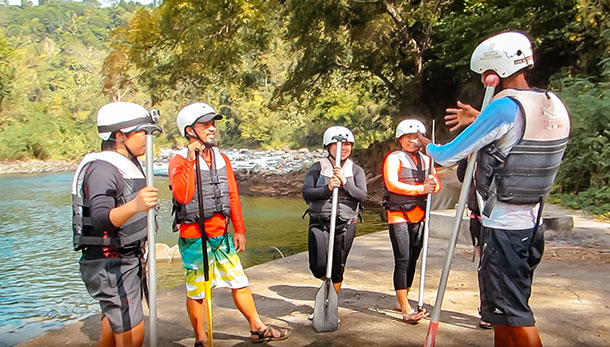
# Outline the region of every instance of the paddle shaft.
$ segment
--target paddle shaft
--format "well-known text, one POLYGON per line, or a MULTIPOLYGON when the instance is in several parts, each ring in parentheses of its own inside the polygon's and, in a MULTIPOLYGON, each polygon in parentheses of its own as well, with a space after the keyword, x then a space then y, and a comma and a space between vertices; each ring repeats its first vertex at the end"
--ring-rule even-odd
POLYGON ((208 257, 207 248, 207 235, 205 231, 203 192, 201 177, 200 150, 195 148, 196 170, 195 177, 196 175, 197 194, 199 214, 199 218, 198 220, 201 234, 202 250, 204 274, 204 285, 206 304, 208 335, 208 346, 213 347, 213 342, 212 315, 210 282, 208 257))
MULTIPOLYGON (((471 154, 466 170, 462 187, 460 193, 453 228, 448 245, 443 268, 437 292, 436 302, 430 317, 430 323, 427 336, 424 342, 424 347, 433 347, 435 344, 435 339, 439 321, 443 301, 453 257, 465 206, 473 175, 477 152, 471 154)), ((495 85, 490 84, 486 84, 485 92, 481 109, 481 113, 489 104, 494 95, 495 85)))
MULTIPOLYGON (((427 254, 429 237, 430 221, 430 217, 431 203, 432 193, 428 193, 427 197, 424 224, 422 251, 421 267, 420 274, 419 293, 418 300, 418 311, 423 311, 424 298, 425 278, 426 270, 427 254)), ((433 119, 432 124, 432 134, 431 139, 433 144, 435 141, 435 122, 433 119)), ((430 171, 431 173, 434 166, 434 161, 431 157, 430 162, 430 171)))
MULTIPOLYGON (((327 260, 326 279, 330 281, 332 274, 332 270, 334 243, 335 231, 336 225, 337 207, 339 188, 335 187, 332 193, 330 228, 329 233, 329 238, 327 260)), ((342 142, 337 140, 336 144, 335 167, 341 167, 341 154, 342 142)))
MULTIPOLYGON (((150 208, 147 212, 148 256, 147 260, 148 280, 148 295, 149 317, 150 347, 157 347, 157 315, 156 284, 157 280, 156 275, 156 248, 155 235, 156 227, 155 218, 156 208, 150 208)), ((146 137, 146 186, 154 186, 153 157, 153 136, 152 132, 147 132, 146 137)))

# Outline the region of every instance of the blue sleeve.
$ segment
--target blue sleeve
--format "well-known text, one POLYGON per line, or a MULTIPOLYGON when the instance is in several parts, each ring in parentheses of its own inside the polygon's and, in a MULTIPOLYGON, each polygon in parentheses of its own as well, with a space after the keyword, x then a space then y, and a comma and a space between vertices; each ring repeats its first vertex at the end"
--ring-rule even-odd
POLYGON ((445 166, 449 166, 477 151, 486 145, 493 142, 506 134, 512 127, 519 110, 519 105, 512 98, 504 97, 493 102, 477 117, 475 121, 450 142, 444 145, 428 144, 426 148, 426 153, 432 157, 439 164, 445 166))

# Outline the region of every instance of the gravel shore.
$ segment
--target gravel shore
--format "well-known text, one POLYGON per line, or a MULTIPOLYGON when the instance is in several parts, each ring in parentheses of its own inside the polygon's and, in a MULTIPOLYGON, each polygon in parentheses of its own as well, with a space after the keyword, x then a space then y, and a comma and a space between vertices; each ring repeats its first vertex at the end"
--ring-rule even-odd
POLYGON ((13 174, 44 173, 55 172, 74 171, 78 164, 78 162, 58 161, 26 160, 28 161, 22 161, 0 162, 0 175, 7 174, 13 174))

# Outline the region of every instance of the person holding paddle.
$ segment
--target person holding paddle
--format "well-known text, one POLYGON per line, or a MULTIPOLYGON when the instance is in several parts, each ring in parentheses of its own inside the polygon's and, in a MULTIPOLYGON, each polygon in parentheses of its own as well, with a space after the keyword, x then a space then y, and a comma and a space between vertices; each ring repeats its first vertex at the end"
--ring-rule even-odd
MULTIPOLYGON (((420 139, 426 146, 426 152, 443 166, 448 166, 478 151, 474 180, 482 222, 481 237, 483 243, 478 275, 481 295, 481 319, 494 325, 494 346, 542 346, 529 301, 534 271, 541 259, 544 248, 544 236, 540 224, 545 196, 550 192, 569 138, 570 128, 569 112, 561 99, 550 91, 531 88, 526 77, 526 71, 534 66, 534 54, 531 42, 526 33, 507 31, 488 37, 477 46, 471 56, 470 69, 481 75, 482 82, 487 82, 490 77, 500 80, 501 90, 481 113, 468 111, 446 117, 453 129, 466 128, 448 144, 437 146, 421 135, 420 139)), ((465 183, 473 177, 466 172, 465 183)))
POLYGON ((307 212, 310 216, 308 238, 309 268, 315 277, 326 281, 328 255, 332 252, 331 279, 335 291, 339 294, 342 284, 346 263, 356 232, 357 220, 361 205, 367 197, 366 177, 363 169, 350 159, 352 148, 355 141, 352 133, 348 128, 341 126, 332 126, 326 130, 323 136, 323 145, 328 152, 328 156, 313 164, 306 174, 302 191, 303 197, 309 205, 307 212), (332 195, 335 189, 338 191, 334 223, 331 220, 333 205, 332 195), (332 250, 328 251, 330 230, 334 224, 334 239, 332 250), (338 150, 340 144, 340 158, 336 158, 338 150), (341 166, 335 166, 338 160, 341 166))
POLYGON ((392 152, 386 156, 383 166, 383 175, 385 188, 384 201, 395 263, 393 281, 398 303, 396 307, 402 312, 402 320, 408 323, 416 323, 426 315, 426 309, 419 311, 412 309, 408 301, 408 294, 412 285, 417 262, 423 245, 424 220, 427 194, 440 192, 441 184, 431 163, 431 158, 420 152, 422 146, 417 137, 417 132, 426 133, 425 125, 417 119, 405 119, 398 124, 395 137, 401 146, 400 150, 392 152))
MULTIPOLYGON (((179 246, 185 271, 187 294, 186 304, 188 313, 196 338, 195 346, 206 346, 213 336, 206 334, 204 327, 206 310, 211 318, 211 305, 206 305, 203 300, 211 303, 210 298, 205 296, 205 286, 231 288, 235 305, 249 322, 252 343, 286 339, 291 334, 290 330, 282 328, 274 328, 263 323, 257 311, 238 253, 246 249, 245 229, 235 176, 228 157, 216 148, 216 130, 215 121, 224 118, 209 105, 201 102, 195 102, 182 108, 177 115, 177 123, 180 133, 188 139, 189 143, 185 153, 174 156, 169 163, 169 175, 174 201, 174 210, 176 221, 179 225, 179 246), (211 281, 205 274, 204 255, 202 249, 205 240, 211 281), (233 223, 235 233, 231 238, 228 231, 229 220, 233 223), (196 163, 200 160, 200 172, 196 172, 196 163)), ((212 324, 208 319, 208 333, 212 324)))
POLYGON ((144 172, 137 158, 146 152, 146 132, 161 132, 151 112, 138 104, 127 102, 111 102, 101 107, 97 113, 98 134, 102 140, 102 151, 90 153, 84 156, 75 173, 72 185, 73 205, 73 234, 74 250, 83 252, 80 262, 80 274, 90 295, 99 302, 102 311, 101 328, 98 346, 142 346, 145 335, 142 304, 142 293, 146 288, 144 259, 144 245, 148 237, 147 211, 158 204, 158 189, 153 186, 147 186, 144 172))

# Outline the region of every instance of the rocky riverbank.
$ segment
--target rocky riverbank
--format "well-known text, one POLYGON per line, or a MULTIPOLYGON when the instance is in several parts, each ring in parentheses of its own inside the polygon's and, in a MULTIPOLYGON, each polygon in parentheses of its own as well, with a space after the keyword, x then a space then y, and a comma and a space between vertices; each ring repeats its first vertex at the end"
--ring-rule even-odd
POLYGON ((75 170, 78 164, 77 162, 61 161, 56 161, 28 160, 26 161, 22 161, 0 162, 0 175, 7 174, 32 174, 56 172, 73 171, 75 170))
MULTIPOLYGON (((311 150, 303 148, 296 150, 285 149, 273 150, 229 149, 222 150, 230 159, 237 178, 241 194, 255 196, 279 196, 300 197, 305 173, 312 164, 327 155, 324 149, 311 150)), ((380 174, 382 154, 392 150, 389 148, 377 148, 377 150, 369 153, 361 150, 354 150, 354 160, 362 166, 367 174, 367 183, 369 191, 367 205, 376 207, 380 205, 383 195, 383 182, 380 174)), ((0 174, 34 174, 54 172, 74 171, 79 162, 30 160, 0 163, 0 174)), ((456 188, 459 192, 459 184, 455 180, 455 176, 452 170, 443 169, 439 171, 445 189, 432 201, 436 208, 445 208, 452 207, 457 196, 456 188)), ((168 176, 168 160, 178 153, 185 152, 185 150, 163 149, 155 158, 153 166, 155 175, 168 176)))

